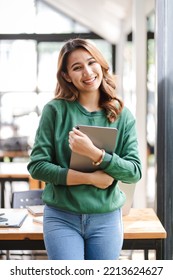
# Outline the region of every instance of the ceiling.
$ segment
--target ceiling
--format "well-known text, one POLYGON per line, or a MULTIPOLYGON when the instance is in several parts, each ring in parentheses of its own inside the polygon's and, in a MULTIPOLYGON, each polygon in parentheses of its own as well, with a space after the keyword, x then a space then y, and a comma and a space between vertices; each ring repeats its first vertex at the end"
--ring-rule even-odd
POLYGON ((132 19, 133 5, 135 5, 135 1, 143 1, 146 11, 144 12, 148 12, 153 8, 155 4, 155 0, 69 0, 43 0, 50 5, 56 8, 80 23, 85 26, 93 32, 97 34, 113 44, 117 43, 120 37, 123 30, 130 32, 132 25, 132 19))
POLYGON ((131 6, 132 0, 74 0, 46 0, 46 2, 64 13, 77 21, 85 26, 93 32, 104 38, 110 42, 114 44, 116 43, 120 35, 122 21, 130 15, 131 15, 131 6))

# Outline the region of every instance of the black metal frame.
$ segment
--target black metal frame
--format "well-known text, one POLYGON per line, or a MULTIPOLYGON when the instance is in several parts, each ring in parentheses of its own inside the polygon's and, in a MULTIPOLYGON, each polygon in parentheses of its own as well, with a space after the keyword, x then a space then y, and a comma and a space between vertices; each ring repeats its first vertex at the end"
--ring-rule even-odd
POLYGON ((0 40, 34 40, 38 42, 61 42, 78 37, 86 39, 103 39, 103 38, 96 34, 91 32, 92 33, 73 33, 67 34, 69 33, 62 34, 64 33, 59 34, 55 33, 47 34, 27 33, 13 34, 0 34, 0 40))
MULTIPOLYGON (((148 257, 148 254, 149 250, 155 250, 156 252, 156 259, 159 260, 163 259, 162 248, 162 239, 128 239, 130 240, 125 239, 123 245, 123 250, 144 250, 144 256, 147 261, 148 257)), ((0 250, 45 250, 44 240, 35 240, 26 239, 22 240, 0 240, 0 250)))
POLYGON ((149 258, 149 250, 155 250, 156 252, 156 259, 158 260, 162 260, 163 258, 163 240, 161 239, 135 239, 129 240, 131 239, 126 239, 124 240, 123 249, 126 250, 144 250, 144 256, 145 260, 148 260, 149 258))

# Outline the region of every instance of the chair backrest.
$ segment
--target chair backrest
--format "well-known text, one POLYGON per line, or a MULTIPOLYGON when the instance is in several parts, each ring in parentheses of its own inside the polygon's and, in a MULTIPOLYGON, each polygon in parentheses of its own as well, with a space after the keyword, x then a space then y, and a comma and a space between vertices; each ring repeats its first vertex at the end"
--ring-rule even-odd
POLYGON ((42 200, 42 196, 43 190, 29 190, 27 191, 19 191, 13 192, 12 197, 12 208, 26 208, 26 206, 33 205, 42 205, 44 204, 42 200))

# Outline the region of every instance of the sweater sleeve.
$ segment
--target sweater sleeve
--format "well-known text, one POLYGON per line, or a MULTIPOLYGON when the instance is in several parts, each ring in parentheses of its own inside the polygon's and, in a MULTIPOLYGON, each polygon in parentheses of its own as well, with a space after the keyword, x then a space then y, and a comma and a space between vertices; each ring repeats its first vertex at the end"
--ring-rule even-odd
POLYGON ((42 114, 36 134, 35 141, 30 158, 30 161, 27 167, 29 172, 33 178, 39 180, 52 183, 56 185, 60 184, 65 186, 66 182, 66 178, 68 169, 60 166, 54 163, 55 153, 54 137, 55 125, 55 116, 56 112, 51 105, 46 105, 43 110, 42 114))
POLYGON ((117 143, 115 151, 112 155, 106 153, 103 161, 100 166, 104 171, 117 180, 121 181, 125 183, 135 183, 140 180, 142 176, 141 167, 141 162, 139 157, 137 137, 136 130, 135 120, 132 115, 128 110, 126 116, 126 117, 123 121, 123 123, 117 143))

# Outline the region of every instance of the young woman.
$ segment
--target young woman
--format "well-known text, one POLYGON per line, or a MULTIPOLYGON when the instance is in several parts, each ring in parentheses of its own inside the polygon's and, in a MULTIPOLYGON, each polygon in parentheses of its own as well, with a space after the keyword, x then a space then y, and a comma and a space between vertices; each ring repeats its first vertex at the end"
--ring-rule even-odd
POLYGON ((110 75, 108 65, 101 53, 91 42, 80 38, 76 38, 65 43, 59 54, 56 93, 54 99, 45 105, 36 135, 35 142, 28 165, 28 169, 33 178, 47 182, 42 198, 45 203, 43 232, 45 244, 49 259, 68 260, 76 259, 81 260, 113 260, 118 259, 123 244, 123 230, 121 209, 125 201, 125 197, 118 187, 118 180, 128 183, 136 183, 141 177, 141 165, 138 153, 138 148, 134 118, 130 112, 116 95, 116 87, 114 78, 110 75), (94 145, 87 135, 74 127, 79 124, 96 126, 113 127, 119 129, 114 153, 110 154, 106 151, 100 149, 94 145), (100 170, 85 173, 70 169, 69 164, 72 151, 89 158, 93 164, 97 164, 100 170))

